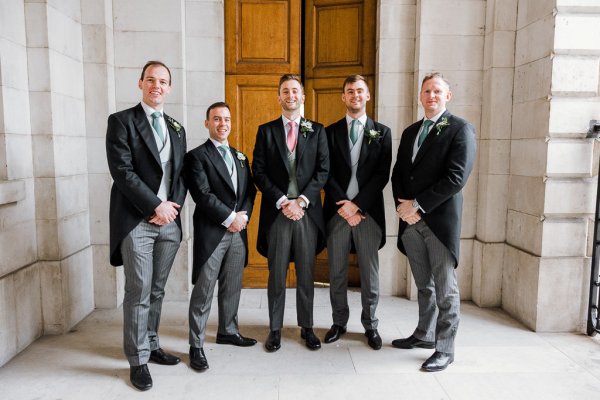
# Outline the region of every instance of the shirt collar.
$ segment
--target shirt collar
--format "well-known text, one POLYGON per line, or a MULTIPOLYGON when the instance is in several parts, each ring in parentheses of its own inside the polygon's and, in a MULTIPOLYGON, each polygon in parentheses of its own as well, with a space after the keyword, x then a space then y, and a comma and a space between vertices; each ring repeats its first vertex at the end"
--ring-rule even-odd
MULTIPOLYGON (((282 118, 284 126, 285 127, 291 120, 289 119, 283 115, 282 114, 282 118)), ((297 119, 293 120, 296 124, 298 127, 300 124, 300 122, 302 118, 300 115, 297 119)))
MULTIPOLYGON (((360 122, 363 127, 363 129, 366 125, 367 120, 367 116, 366 113, 361 116, 362 117, 356 118, 359 122, 360 122)), ((346 121, 347 125, 350 125, 352 122, 353 118, 346 114, 346 121)))
POLYGON ((145 114, 149 117, 155 112, 157 111, 161 113, 161 116, 163 116, 163 110, 158 110, 154 109, 148 105, 143 101, 140 102, 140 103, 144 110, 145 114))
POLYGON ((224 145, 229 147, 228 142, 227 140, 225 143, 221 143, 216 140, 212 139, 214 138, 209 137, 210 141, 213 143, 216 148, 218 148, 224 145))
POLYGON ((424 120, 428 119, 430 120, 435 124, 441 116, 446 110, 446 108, 439 113, 435 115, 431 118, 424 117, 423 121, 424 120))

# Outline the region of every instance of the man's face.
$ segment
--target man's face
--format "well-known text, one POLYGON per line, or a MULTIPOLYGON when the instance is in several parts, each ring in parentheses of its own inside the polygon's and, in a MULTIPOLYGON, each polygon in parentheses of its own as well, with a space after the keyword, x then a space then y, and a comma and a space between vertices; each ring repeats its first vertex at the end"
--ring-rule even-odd
POLYGON ((209 119, 205 121, 205 127, 209 130, 209 134, 211 138, 221 143, 225 143, 230 133, 231 125, 231 117, 229 109, 225 107, 218 107, 210 110, 209 115, 209 119))
POLYGON ((170 91, 170 82, 169 73, 167 69, 161 65, 151 65, 145 71, 143 79, 138 82, 138 87, 143 91, 143 102, 155 109, 162 109, 166 96, 170 91))
POLYGON ((351 83, 346 84, 342 96, 342 100, 345 104, 348 111, 349 112, 354 114, 359 113, 364 113, 366 110, 366 104, 370 99, 370 95, 368 87, 364 81, 360 80, 359 81, 351 83))
POLYGON ((293 80, 288 80, 281 84, 279 90, 278 101, 283 111, 292 112, 299 110, 301 106, 304 102, 305 97, 301 86, 299 82, 292 79, 293 80))
POLYGON ((434 77, 434 78, 427 80, 422 86, 420 94, 420 99, 421 103, 424 108, 427 117, 432 117, 445 109, 446 103, 450 101, 452 97, 452 93, 446 83, 440 77, 434 77))

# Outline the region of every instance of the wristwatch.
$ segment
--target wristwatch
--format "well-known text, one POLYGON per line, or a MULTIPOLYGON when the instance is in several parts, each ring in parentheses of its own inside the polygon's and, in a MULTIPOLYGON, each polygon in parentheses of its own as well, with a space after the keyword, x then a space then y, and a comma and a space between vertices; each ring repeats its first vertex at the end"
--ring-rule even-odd
POLYGON ((415 198, 412 203, 412 207, 416 209, 419 209, 420 208, 419 204, 415 198))
POLYGON ((297 201, 299 206, 304 209, 308 206, 307 205, 303 198, 300 198, 300 197, 295 200, 297 201))

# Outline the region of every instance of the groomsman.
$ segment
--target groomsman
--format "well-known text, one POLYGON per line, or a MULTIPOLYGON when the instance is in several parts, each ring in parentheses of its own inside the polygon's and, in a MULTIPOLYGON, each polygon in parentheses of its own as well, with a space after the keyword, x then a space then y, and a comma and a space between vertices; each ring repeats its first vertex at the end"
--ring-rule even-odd
POLYGON ((459 322, 460 297, 455 268, 458 266, 463 196, 462 192, 473 166, 476 151, 475 130, 471 123, 446 111, 446 105, 452 98, 449 82, 439 73, 431 73, 423 78, 420 94, 420 100, 425 112, 425 118, 409 126, 403 133, 392 175, 392 188, 399 218, 398 248, 408 257, 418 291, 419 319, 415 331, 408 338, 393 340, 392 345, 399 348, 435 348, 435 352, 421 365, 424 371, 437 371, 445 369, 454 359, 454 342, 459 322))
POLYGON ((346 78, 343 84, 342 99, 346 107, 345 117, 326 128, 330 155, 331 170, 325 189, 324 211, 327 231, 327 245, 329 261, 330 295, 332 309, 333 325, 324 338, 325 343, 335 342, 345 333, 349 315, 347 296, 348 253, 357 253, 360 277, 362 310, 361 320, 369 346, 376 350, 381 349, 382 341, 377 329, 378 321, 375 315, 379 293, 379 268, 378 251, 385 243, 385 220, 383 190, 389 180, 391 161, 391 130, 386 126, 374 121, 366 115, 366 106, 371 97, 366 79, 358 74, 346 78))
POLYGON ((189 308, 189 320, 190 366, 194 369, 201 371, 208 369, 208 363, 203 349, 206 327, 216 282, 219 281, 218 296, 219 321, 216 343, 221 344, 228 344, 245 347, 256 345, 256 340, 242 336, 239 332, 237 316, 244 268, 247 264, 248 254, 246 227, 252 211, 256 192, 247 158, 244 154, 229 146, 228 137, 231 131, 231 116, 228 104, 223 102, 217 102, 207 108, 205 126, 208 130, 210 137, 205 143, 190 151, 185 157, 184 176, 191 195, 196 204, 193 220, 194 226, 193 268, 192 277, 193 288, 189 308))
POLYGON ((329 169, 329 157, 325 130, 322 125, 301 117, 301 109, 305 98, 300 77, 293 75, 283 75, 279 81, 278 101, 282 110, 282 116, 259 127, 254 151, 252 169, 255 181, 262 194, 257 248, 260 254, 267 257, 269 267, 268 296, 270 332, 265 344, 266 350, 272 352, 280 349, 285 302, 286 280, 289 262, 295 261, 297 278, 296 301, 297 321, 301 329, 301 336, 309 349, 315 350, 321 347, 320 341, 313 332, 313 308, 314 286, 313 280, 315 256, 324 246, 324 225, 320 191, 327 180, 329 169))
POLYGON ((165 285, 181 240, 181 224, 179 211, 185 199, 186 190, 181 172, 186 148, 186 137, 184 128, 175 120, 163 112, 164 101, 171 89, 171 75, 167 66, 159 61, 149 61, 143 68, 138 84, 142 94, 142 101, 134 107, 109 115, 106 139, 106 149, 109 169, 114 182, 111 190, 110 203, 110 261, 113 266, 124 265, 125 291, 123 303, 124 321, 124 351, 130 365, 130 381, 139 390, 149 390, 152 386, 152 379, 146 363, 150 360, 159 364, 176 365, 180 359, 163 351, 160 347, 158 332, 165 285))

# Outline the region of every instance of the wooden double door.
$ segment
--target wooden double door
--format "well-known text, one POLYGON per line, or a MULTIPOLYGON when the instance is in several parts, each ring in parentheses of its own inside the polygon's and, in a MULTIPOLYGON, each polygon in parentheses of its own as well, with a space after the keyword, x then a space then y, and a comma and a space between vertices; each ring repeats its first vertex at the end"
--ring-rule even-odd
MULTIPOLYGON (((345 107, 341 100, 341 86, 346 76, 359 73, 367 78, 371 91, 371 101, 367 113, 372 116, 374 99, 376 0, 225 0, 225 35, 226 101, 230 104, 232 116, 232 134, 229 140, 233 145, 247 154, 251 163, 257 129, 260 124, 273 120, 282 114, 277 100, 278 84, 281 74, 299 74, 304 81, 306 99, 304 113, 307 118, 318 121, 326 126, 340 119, 345 113, 345 107)), ((256 247, 261 196, 259 191, 256 201, 251 222, 248 226, 249 242, 249 264, 244 273, 244 287, 266 287, 268 274, 267 260, 257 252, 256 247)), ((328 282, 327 256, 325 251, 318 256, 315 277, 316 281, 328 282)), ((351 257, 350 279, 355 285, 359 282, 355 258, 351 257)), ((288 287, 295 287, 295 270, 292 264, 288 277, 288 287)))

